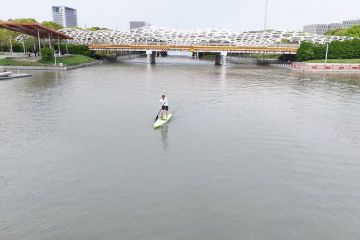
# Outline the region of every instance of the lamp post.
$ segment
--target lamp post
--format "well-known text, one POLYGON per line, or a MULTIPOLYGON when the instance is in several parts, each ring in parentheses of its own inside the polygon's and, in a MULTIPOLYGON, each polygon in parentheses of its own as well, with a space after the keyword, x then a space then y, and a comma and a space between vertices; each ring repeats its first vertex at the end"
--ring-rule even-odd
POLYGON ((41 50, 41 42, 40 37, 40 33, 39 29, 37 33, 38 35, 38 42, 39 48, 39 52, 38 56, 40 56, 41 50))
POLYGON ((57 40, 58 42, 58 56, 61 57, 61 53, 60 48, 61 50, 60 43, 59 35, 57 40))
POLYGON ((25 43, 25 39, 24 34, 21 34, 22 42, 23 47, 24 57, 26 57, 26 52, 25 43))
POLYGON ((330 43, 327 43, 326 48, 325 61, 325 65, 327 62, 328 58, 329 44, 330 43))
POLYGON ((11 55, 13 53, 13 49, 12 40, 12 35, 10 31, 9 30, 9 35, 10 45, 10 49, 11 55))
POLYGON ((267 24, 268 10, 268 0, 266 0, 265 9, 265 14, 264 27, 264 31, 268 30, 267 29, 267 24))

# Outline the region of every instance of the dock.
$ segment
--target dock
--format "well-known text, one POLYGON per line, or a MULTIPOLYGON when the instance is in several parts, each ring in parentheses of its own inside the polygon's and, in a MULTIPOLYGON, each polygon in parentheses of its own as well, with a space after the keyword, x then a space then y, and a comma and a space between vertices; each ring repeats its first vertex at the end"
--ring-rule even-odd
POLYGON ((0 77, 0 80, 5 80, 9 79, 18 78, 29 77, 33 75, 25 73, 20 73, 18 74, 12 74, 8 76, 2 77, 0 77))

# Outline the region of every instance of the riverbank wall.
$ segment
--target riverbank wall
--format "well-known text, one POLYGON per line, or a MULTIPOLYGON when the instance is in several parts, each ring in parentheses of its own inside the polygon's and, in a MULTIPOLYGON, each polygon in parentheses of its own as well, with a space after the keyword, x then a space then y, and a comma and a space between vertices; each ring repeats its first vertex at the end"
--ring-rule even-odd
POLYGON ((295 71, 312 72, 343 72, 345 73, 352 72, 360 73, 360 64, 350 64, 330 63, 310 63, 294 62, 290 65, 290 69, 295 71))
POLYGON ((58 71, 65 71, 75 69, 101 64, 104 62, 102 61, 95 61, 95 62, 79 64, 75 65, 65 66, 5 66, 1 65, 0 67, 1 69, 16 70, 39 70, 58 71))

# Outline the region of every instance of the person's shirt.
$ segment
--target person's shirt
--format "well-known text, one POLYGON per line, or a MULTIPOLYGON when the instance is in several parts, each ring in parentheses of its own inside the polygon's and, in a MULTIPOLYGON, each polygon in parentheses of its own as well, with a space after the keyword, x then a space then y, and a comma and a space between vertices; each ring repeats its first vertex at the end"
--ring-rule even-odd
POLYGON ((160 98, 160 104, 163 106, 168 106, 168 102, 167 98, 164 99, 160 98))

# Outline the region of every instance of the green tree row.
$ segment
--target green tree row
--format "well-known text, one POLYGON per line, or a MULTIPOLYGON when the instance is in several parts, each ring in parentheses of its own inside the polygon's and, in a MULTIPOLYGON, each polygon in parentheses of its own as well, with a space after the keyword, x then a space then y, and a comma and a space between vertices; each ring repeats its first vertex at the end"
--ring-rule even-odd
MULTIPOLYGON (((66 44, 60 44, 60 50, 62 54, 64 54, 68 52, 70 54, 82 55, 90 57, 94 55, 92 53, 86 45, 68 44, 67 50, 66 48, 66 44)), ((14 43, 13 42, 12 47, 13 52, 24 52, 23 44, 21 43, 14 43)), ((36 41, 36 44, 25 44, 26 50, 28 52, 33 52, 34 50, 38 51, 38 46, 36 41)), ((5 45, 0 43, 0 52, 10 52, 10 45, 5 45)), ((58 52, 58 45, 54 45, 54 49, 58 52)), ((43 45, 42 48, 46 48, 49 46, 43 45)))
MULTIPOLYGON (((351 39, 353 40, 339 41, 334 41, 329 44, 328 55, 328 59, 351 59, 360 58, 360 39, 351 39)), ((311 60, 316 59, 324 59, 326 54, 326 44, 316 44, 309 42, 302 42, 297 52, 297 59, 301 61, 311 60)))
MULTIPOLYGON (((15 38, 19 36, 20 33, 7 30, 7 29, 0 28, 0 52, 9 52, 11 49, 11 44, 13 52, 22 52, 24 51, 23 47, 23 43, 16 42, 15 38)), ((65 44, 60 44, 60 49, 62 53, 66 53, 68 51, 69 54, 75 54, 80 55, 91 56, 91 52, 88 47, 84 45, 70 44, 69 43, 67 51, 65 44)), ((34 50, 38 50, 38 46, 37 39, 33 37, 27 37, 24 44, 27 51, 33 52, 34 50)), ((54 22, 47 21, 43 21, 40 25, 53 29, 58 30, 64 27, 54 22)), ((39 23, 33 18, 22 18, 18 19, 9 19, 8 22, 25 23, 39 23)), ((92 30, 96 31, 97 30, 103 30, 103 28, 94 27, 92 30)), ((57 51, 59 50, 57 44, 53 44, 55 50, 57 51)), ((47 45, 43 45, 44 48, 47 45)))
MULTIPOLYGON (((9 51, 10 49, 10 42, 12 43, 13 47, 13 51, 23 51, 22 43, 21 45, 21 49, 19 49, 18 44, 15 39, 22 33, 10 31, 6 29, 2 28, 0 28, 0 47, 1 51, 9 51)), ((11 19, 7 20, 10 22, 21 23, 38 23, 35 19, 31 18, 22 18, 18 19, 11 19)), ((58 30, 63 28, 64 27, 56 23, 47 21, 45 21, 40 24, 42 25, 49 28, 53 29, 58 30)), ((35 40, 33 37, 28 37, 25 42, 26 48, 30 48, 34 44, 35 40)))
POLYGON ((344 36, 355 37, 360 37, 360 25, 356 25, 352 27, 347 29, 339 29, 331 30, 326 33, 326 35, 344 36))
MULTIPOLYGON (((12 45, 13 52, 23 52, 23 43, 16 43, 16 37, 18 37, 21 33, 10 31, 4 28, 0 28, 0 52, 6 52, 10 51, 12 45)), ((80 45, 69 45, 68 51, 72 54, 77 54, 81 55, 90 56, 91 54, 90 50, 86 46, 80 45)), ((32 51, 37 48, 37 39, 33 37, 27 37, 25 41, 25 47, 28 51, 32 51)), ((25 23, 40 23, 36 19, 32 18, 18 18, 16 19, 9 19, 8 22, 25 23)), ((40 24, 51 29, 58 30, 64 28, 64 27, 54 22, 48 21, 44 21, 40 24)), ((106 28, 95 27, 91 27, 86 30, 96 31, 101 30, 110 30, 106 28)), ((64 43, 61 47, 61 52, 66 53, 64 43)), ((54 49, 58 50, 56 44, 54 49)))

